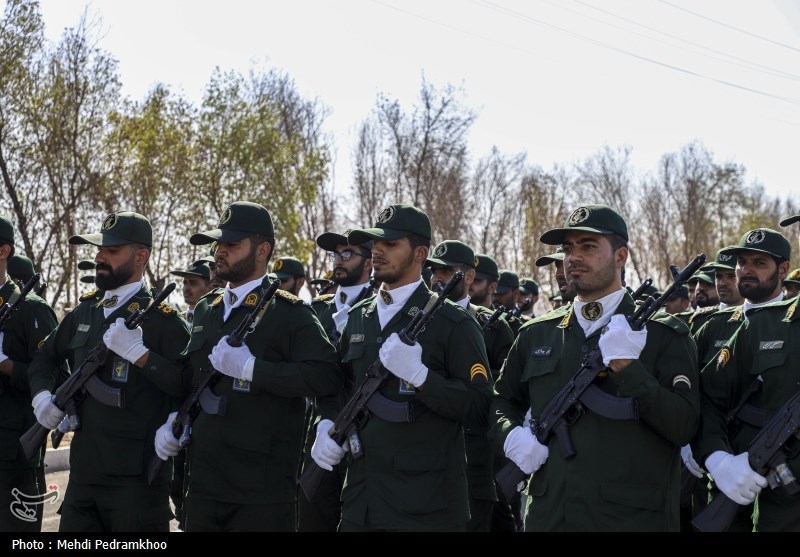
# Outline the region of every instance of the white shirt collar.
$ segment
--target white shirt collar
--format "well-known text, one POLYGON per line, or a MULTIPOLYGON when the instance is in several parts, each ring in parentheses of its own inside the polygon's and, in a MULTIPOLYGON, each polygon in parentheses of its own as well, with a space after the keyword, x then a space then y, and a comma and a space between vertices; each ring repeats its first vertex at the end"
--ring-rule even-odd
POLYGON ((454 302, 458 305, 466 309, 467 309, 470 301, 470 298, 471 297, 467 296, 461 300, 454 302))
POLYGON ((111 299, 116 296, 116 302, 113 306, 107 307, 103 306, 104 317, 106 318, 123 305, 135 294, 145 286, 144 279, 138 281, 123 285, 115 289, 106 291, 104 292, 103 301, 111 299))
POLYGON ((392 298, 392 303, 388 305, 384 302, 383 298, 378 294, 377 298, 376 306, 380 325, 382 330, 396 314, 405 304, 414 292, 423 282, 421 276, 420 279, 412 283, 388 291, 392 298))
POLYGON ((261 285, 264 279, 267 275, 266 274, 261 277, 253 280, 234 288, 230 288, 230 283, 226 284, 223 294, 224 313, 223 320, 226 321, 231 314, 232 310, 240 306, 243 302, 246 295, 257 287, 261 285))
POLYGON ((771 303, 776 302, 783 300, 783 294, 782 292, 772 299, 759 303, 752 303, 745 299, 743 306, 743 311, 746 316, 749 309, 760 307, 771 303))
POLYGON ((358 297, 363 289, 369 287, 369 282, 361 284, 346 287, 340 286, 339 287, 334 295, 335 299, 334 300, 337 310, 341 310, 346 306, 350 308, 357 297, 358 297), (346 300, 342 303, 341 299, 341 295, 343 292, 346 296, 346 300))
POLYGON ((582 310, 589 302, 578 301, 577 297, 574 301, 574 311, 579 323, 584 331, 586 337, 588 337, 596 331, 605 326, 610 320, 623 298, 626 292, 625 287, 620 289, 594 301, 601 304, 602 308, 602 313, 600 317, 594 321, 590 320, 583 316, 582 310))

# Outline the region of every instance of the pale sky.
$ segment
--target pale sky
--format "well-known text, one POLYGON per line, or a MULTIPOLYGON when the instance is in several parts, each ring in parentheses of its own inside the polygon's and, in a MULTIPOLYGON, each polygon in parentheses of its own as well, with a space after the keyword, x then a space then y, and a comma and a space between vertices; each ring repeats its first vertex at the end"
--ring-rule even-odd
POLYGON ((141 101, 156 82, 166 83, 198 105, 213 68, 246 72, 254 63, 286 71, 304 97, 317 97, 333 111, 325 123, 336 144, 335 182, 338 193, 350 191, 351 151, 358 124, 369 114, 380 91, 399 100, 407 111, 417 99, 423 71, 428 81, 440 88, 449 83, 466 88, 465 104, 479 112, 469 138, 473 160, 487 155, 493 144, 508 155, 526 151, 529 160, 549 170, 555 162, 570 164, 594 153, 604 145, 631 145, 637 170, 655 170, 659 157, 697 139, 714 152, 716 161, 733 160, 748 167, 747 181, 759 180, 771 195, 800 195, 798 168, 800 125, 800 2, 790 0, 386 0, 198 1, 40 0, 48 37, 57 41, 64 27, 75 26, 85 5, 102 20, 103 35, 99 45, 118 59, 124 95, 141 101))

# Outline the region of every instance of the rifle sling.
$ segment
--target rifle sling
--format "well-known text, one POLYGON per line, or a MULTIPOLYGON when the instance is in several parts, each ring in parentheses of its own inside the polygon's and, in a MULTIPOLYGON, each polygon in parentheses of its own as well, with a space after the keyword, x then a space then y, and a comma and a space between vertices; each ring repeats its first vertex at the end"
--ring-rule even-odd
POLYGON ((377 391, 369 399, 366 405, 372 414, 386 421, 394 423, 412 423, 429 410, 427 406, 414 400, 403 402, 398 402, 390 400, 377 391))

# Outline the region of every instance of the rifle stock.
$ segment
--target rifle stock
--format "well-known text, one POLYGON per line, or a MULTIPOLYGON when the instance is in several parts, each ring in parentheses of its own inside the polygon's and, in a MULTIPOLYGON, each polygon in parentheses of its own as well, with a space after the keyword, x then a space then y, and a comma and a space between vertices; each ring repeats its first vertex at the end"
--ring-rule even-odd
MULTIPOLYGON (((365 423, 368 413, 367 402, 389 376, 391 372, 385 368, 378 358, 367 371, 366 376, 357 390, 336 417, 328 433, 337 444, 341 445, 365 423)), ((430 299, 427 305, 412 318, 399 334, 401 341, 412 346, 419 335, 445 301, 450 293, 464 276, 463 271, 458 271, 448 282, 437 296, 430 299)), ((321 481, 329 471, 325 470, 312 460, 304 470, 298 481, 306 497, 310 502, 315 497, 321 481)))
MULTIPOLYGON (((220 378, 221 374, 212 368, 204 375, 181 405, 172 424, 172 432, 175 438, 179 440, 180 447, 184 448, 190 444, 193 423, 202 408, 201 399, 206 389, 212 388, 215 382, 220 378)), ((229 337, 227 341, 230 346, 237 347, 242 345, 246 337, 253 329, 259 315, 273 297, 282 282, 276 278, 266 290, 262 290, 262 295, 257 303, 229 337)), ((148 465, 148 484, 152 484, 159 475, 165 461, 158 457, 158 455, 153 455, 148 465)))
MULTIPOLYGON (((602 361, 602 356, 599 347, 595 347, 585 358, 581 368, 545 406, 537 420, 531 419, 530 427, 539 442, 547 446, 554 434, 563 458, 570 458, 576 454, 569 432, 569 425, 566 416, 573 407, 583 407, 582 398, 588 390, 592 388, 598 375, 606 369, 602 361)), ((648 298, 627 320, 632 330, 641 330, 648 319, 664 305, 671 294, 692 276, 703 264, 706 258, 705 254, 700 254, 674 277, 674 281, 658 299, 648 298)), ((495 477, 500 493, 508 502, 525 482, 528 476, 514 462, 509 461, 501 469, 495 477)), ((634 300, 643 294, 646 288, 653 282, 649 277, 633 294, 634 300)))
MULTIPOLYGON (((52 400, 53 404, 63 411, 79 406, 82 401, 82 393, 92 379, 99 381, 95 374, 103 365, 108 354, 108 347, 101 341, 91 349, 86 359, 80 366, 56 391, 52 400)), ((26 459, 30 459, 43 443, 50 429, 37 422, 20 437, 20 443, 26 459)), ((125 326, 129 329, 134 329, 139 326, 150 313, 169 296, 176 287, 176 283, 170 282, 150 303, 145 310, 138 309, 125 320, 125 326)), ((121 395, 118 406, 122 405, 121 395)))

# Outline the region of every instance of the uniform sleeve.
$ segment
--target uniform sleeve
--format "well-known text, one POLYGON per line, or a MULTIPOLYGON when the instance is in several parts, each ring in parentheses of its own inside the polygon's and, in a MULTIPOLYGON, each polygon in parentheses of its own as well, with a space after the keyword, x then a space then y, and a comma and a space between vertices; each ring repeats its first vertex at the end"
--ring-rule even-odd
POLYGON ((283 361, 269 361, 257 358, 254 367, 253 386, 283 397, 337 395, 343 387, 342 374, 335 349, 329 340, 319 321, 310 308, 302 306, 292 306, 291 318, 283 326, 287 327, 288 334, 286 350, 289 356, 283 361))
MULTIPOLYGON (((690 336, 685 332, 674 332, 671 328, 664 331, 650 331, 647 344, 654 347, 656 352, 647 365, 640 359, 632 362, 625 368, 611 375, 620 396, 636 398, 640 418, 666 439, 679 446, 689 443, 697 431, 700 413, 700 402, 697 355, 697 348, 690 336)), ((655 329, 663 325, 650 321, 647 326, 655 329)))
POLYGON ((513 343, 494 387, 494 393, 490 407, 491 422, 488 436, 495 449, 499 454, 503 454, 503 447, 507 436, 512 429, 523 424, 525 414, 530 407, 530 401, 526 386, 522 382, 522 377, 525 367, 525 362, 521 356, 526 353, 525 346, 527 335, 524 329, 513 343))
POLYGON ((153 383, 163 392, 174 397, 181 397, 188 394, 191 370, 182 356, 190 338, 190 334, 184 321, 176 314, 162 317, 153 317, 152 321, 157 327, 148 327, 144 334, 144 344, 150 350, 147 361, 144 367, 138 369, 139 373, 153 383))
MULTIPOLYGON (((479 427, 487 425, 489 407, 492 393, 489 363, 481 330, 474 319, 465 314, 464 319, 452 326, 448 323, 446 329, 444 351, 444 369, 436 369, 429 366, 428 376, 416 395, 417 399, 433 411, 446 418, 463 421, 467 425, 479 427)), ((427 366, 425 350, 423 346, 423 361, 427 366)))
POLYGON ((749 328, 746 322, 723 347, 717 359, 710 362, 700 373, 701 387, 701 426, 692 446, 697 461, 703 465, 707 457, 715 451, 721 450, 729 453, 733 452, 727 433, 727 415, 736 406, 746 390, 745 377, 752 363, 752 353, 749 346, 749 328))
POLYGON ((20 359, 13 359, 13 369, 10 380, 12 388, 19 391, 28 392, 30 387, 28 379, 28 368, 36 353, 39 349, 39 345, 57 326, 56 316, 51 308, 44 303, 28 302, 25 309, 24 318, 18 332, 22 334, 22 338, 15 337, 13 341, 18 343, 24 348, 26 352, 24 361, 20 359))
POLYGON ((31 395, 43 390, 54 392, 63 380, 65 376, 59 372, 65 370, 68 356, 68 346, 76 331, 74 312, 69 312, 62 321, 44 340, 40 348, 34 355, 33 361, 29 364, 27 372, 31 395))

